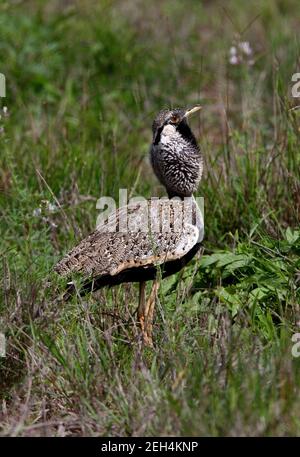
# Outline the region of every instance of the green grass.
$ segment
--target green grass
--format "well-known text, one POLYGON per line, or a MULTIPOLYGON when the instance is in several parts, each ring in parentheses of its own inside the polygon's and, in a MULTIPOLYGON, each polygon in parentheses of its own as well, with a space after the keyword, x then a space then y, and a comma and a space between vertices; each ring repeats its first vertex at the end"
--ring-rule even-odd
POLYGON ((300 435, 300 361, 291 354, 291 336, 299 329, 300 315, 300 156, 299 111, 289 109, 300 101, 291 97, 291 75, 299 70, 299 0, 244 2, 240 0, 225 2, 173 1, 96 1, 46 2, 35 0, 0 3, 0 72, 6 75, 7 97, 0 101, 9 111, 0 118, 0 226, 1 280, 0 329, 7 337, 7 358, 0 358, 0 430, 2 435, 254 435, 300 435), (155 324, 155 349, 142 349, 136 337, 137 284, 101 290, 98 295, 63 303, 56 301, 66 283, 51 272, 53 265, 71 247, 94 228, 98 214, 95 201, 103 194, 117 198, 119 188, 127 188, 134 195, 163 195, 147 161, 153 115, 162 107, 191 105, 199 102, 204 106, 200 118, 191 123, 205 156, 205 173, 198 193, 205 198, 205 235, 203 255, 178 274, 163 281, 160 288, 155 324), (254 53, 237 66, 229 63, 229 47, 244 41, 249 41, 254 53))

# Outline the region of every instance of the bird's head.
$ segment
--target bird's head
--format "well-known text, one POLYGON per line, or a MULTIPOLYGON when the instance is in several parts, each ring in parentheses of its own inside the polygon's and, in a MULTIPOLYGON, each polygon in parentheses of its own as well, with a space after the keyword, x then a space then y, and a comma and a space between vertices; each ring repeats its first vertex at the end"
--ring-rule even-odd
POLYGON ((161 183, 165 186, 169 196, 189 196, 197 189, 202 173, 202 159, 196 139, 188 124, 188 118, 194 113, 198 112, 202 107, 197 105, 188 109, 182 109, 178 108, 174 109, 163 110, 158 113, 152 124, 153 137, 151 149, 151 161, 154 171, 161 183))
POLYGON ((172 136, 176 131, 184 133, 190 131, 187 121, 190 116, 194 113, 198 112, 202 108, 199 104, 193 107, 188 109, 175 108, 177 109, 169 109, 161 110, 157 115, 153 122, 152 126, 153 136, 153 143, 157 145, 160 141, 162 133, 168 133, 168 136, 172 136))

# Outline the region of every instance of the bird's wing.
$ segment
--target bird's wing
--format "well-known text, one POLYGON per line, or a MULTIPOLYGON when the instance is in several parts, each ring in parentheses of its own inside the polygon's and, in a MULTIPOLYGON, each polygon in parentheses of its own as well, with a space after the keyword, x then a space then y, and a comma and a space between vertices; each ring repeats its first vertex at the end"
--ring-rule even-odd
POLYGON ((55 271, 61 275, 66 276, 74 272, 79 272, 90 277, 98 277, 104 275, 109 275, 113 276, 127 269, 138 267, 148 267, 161 264, 168 261, 179 259, 189 252, 199 240, 199 229, 188 218, 184 217, 184 206, 181 200, 162 200, 136 202, 119 209, 111 214, 106 222, 98 226, 96 230, 75 247, 55 266, 55 271))

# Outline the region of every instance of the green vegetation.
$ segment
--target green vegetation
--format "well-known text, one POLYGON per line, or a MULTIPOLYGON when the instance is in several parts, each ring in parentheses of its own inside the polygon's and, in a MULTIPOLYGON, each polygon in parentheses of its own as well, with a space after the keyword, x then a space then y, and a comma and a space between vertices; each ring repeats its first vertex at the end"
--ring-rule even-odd
POLYGON ((299 0, 255 1, 129 1, 30 1, 2 2, 0 6, 0 72, 6 76, 7 98, 1 99, 0 170, 1 282, 0 329, 7 337, 7 358, 0 358, 0 428, 2 435, 300 435, 300 359, 291 356, 292 338, 300 323, 300 154, 299 111, 290 109, 300 101, 291 97, 291 75, 300 70, 298 30, 300 9, 299 0), (198 193, 205 197, 205 236, 203 257, 195 259, 185 270, 161 283, 155 323, 155 348, 140 350, 135 322, 138 285, 127 285, 101 290, 97 296, 62 303, 57 300, 66 283, 50 271, 57 260, 81 238, 94 229, 97 216, 96 201, 102 194, 118 198, 118 188, 128 188, 132 195, 163 195, 147 161, 153 115, 165 106, 188 106, 199 102, 204 106, 199 119, 191 122, 205 157, 205 174, 198 193), (251 51, 243 50, 244 42, 250 42, 251 51))

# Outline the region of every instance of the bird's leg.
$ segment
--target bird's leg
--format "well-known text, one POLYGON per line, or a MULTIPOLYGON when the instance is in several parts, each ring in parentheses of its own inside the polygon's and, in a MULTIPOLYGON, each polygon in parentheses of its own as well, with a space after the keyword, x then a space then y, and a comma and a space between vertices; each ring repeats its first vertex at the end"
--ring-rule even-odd
POLYGON ((139 285, 139 298, 138 313, 137 311, 138 316, 138 320, 140 324, 143 336, 144 338, 145 328, 145 289, 146 283, 144 282, 140 282, 139 285))
POLYGON ((145 308, 145 327, 144 342, 148 345, 152 347, 153 345, 152 335, 153 323, 154 311, 157 294, 159 284, 158 280, 155 280, 152 287, 149 298, 148 299, 145 308))
POLYGON ((140 282, 139 297, 138 315, 138 319, 140 324, 142 333, 143 341, 146 345, 151 347, 153 346, 152 335, 153 322, 154 310, 157 293, 159 282, 155 280, 152 287, 150 294, 146 302, 145 299, 145 288, 146 282, 140 282))

